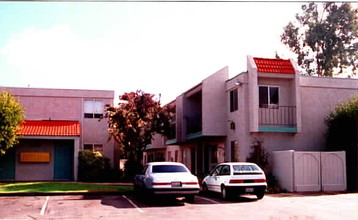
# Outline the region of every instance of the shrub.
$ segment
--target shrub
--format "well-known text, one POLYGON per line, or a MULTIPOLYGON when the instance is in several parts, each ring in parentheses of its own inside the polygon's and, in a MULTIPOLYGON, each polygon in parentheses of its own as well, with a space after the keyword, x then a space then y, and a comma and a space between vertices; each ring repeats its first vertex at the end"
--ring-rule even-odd
POLYGON ((79 181, 90 182, 104 182, 111 181, 112 177, 112 173, 109 161, 111 161, 100 152, 93 152, 88 150, 84 150, 79 152, 79 156, 78 175, 78 179, 79 181))
POLYGON ((358 151, 357 152, 358 143, 358 97, 356 97, 347 102, 338 104, 333 112, 329 114, 325 121, 327 126, 326 138, 326 142, 327 150, 340 151, 346 151, 347 178, 347 186, 348 190, 358 190, 358 161, 357 163, 358 151))
POLYGON ((124 175, 123 180, 126 181, 133 181, 134 176, 137 174, 141 173, 143 169, 143 165, 139 162, 135 160, 131 159, 129 159, 124 165, 124 175))
POLYGON ((255 163, 262 168, 265 172, 268 167, 269 163, 269 159, 268 161, 270 155, 271 154, 267 153, 262 144, 264 142, 256 139, 252 142, 254 143, 251 146, 252 150, 249 157, 247 159, 248 163, 249 162, 255 163))

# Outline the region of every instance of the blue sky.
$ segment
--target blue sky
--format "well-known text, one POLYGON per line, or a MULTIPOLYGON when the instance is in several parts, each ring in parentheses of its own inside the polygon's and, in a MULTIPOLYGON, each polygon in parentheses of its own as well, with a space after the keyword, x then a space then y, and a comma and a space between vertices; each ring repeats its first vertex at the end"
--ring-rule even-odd
POLYGON ((283 58, 295 58, 280 41, 280 37, 286 24, 294 19, 295 14, 300 11, 302 3, 216 2, 160 2, 154 3, 136 2, 0 2, 0 86, 87 89, 98 89, 115 90, 117 95, 139 89, 152 93, 162 95, 162 104, 170 101, 208 76, 225 66, 229 66, 230 76, 246 71, 246 55, 273 58, 276 50, 283 58))

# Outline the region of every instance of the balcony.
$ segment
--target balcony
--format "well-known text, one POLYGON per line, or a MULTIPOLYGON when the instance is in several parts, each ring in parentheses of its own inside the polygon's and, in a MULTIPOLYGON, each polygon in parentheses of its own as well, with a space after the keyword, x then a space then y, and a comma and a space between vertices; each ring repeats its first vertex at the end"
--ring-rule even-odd
POLYGON ((186 121, 186 134, 188 139, 191 139, 201 135, 202 129, 202 118, 200 114, 193 116, 189 116, 185 117, 186 121))
POLYGON ((279 132, 296 133, 297 131, 296 108, 296 106, 287 106, 271 105, 267 105, 265 106, 261 106, 259 109, 259 131, 262 132, 279 132))

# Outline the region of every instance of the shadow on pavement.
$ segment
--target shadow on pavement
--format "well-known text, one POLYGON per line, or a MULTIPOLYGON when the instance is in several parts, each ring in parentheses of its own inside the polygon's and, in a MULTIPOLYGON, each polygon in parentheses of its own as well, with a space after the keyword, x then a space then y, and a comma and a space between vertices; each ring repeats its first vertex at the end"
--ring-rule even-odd
POLYGON ((216 202, 225 204, 230 203, 242 203, 255 202, 259 200, 255 197, 257 196, 249 195, 243 195, 231 196, 233 197, 227 200, 222 199, 219 193, 207 192, 209 193, 201 194, 200 193, 199 198, 202 197, 210 199, 216 202))

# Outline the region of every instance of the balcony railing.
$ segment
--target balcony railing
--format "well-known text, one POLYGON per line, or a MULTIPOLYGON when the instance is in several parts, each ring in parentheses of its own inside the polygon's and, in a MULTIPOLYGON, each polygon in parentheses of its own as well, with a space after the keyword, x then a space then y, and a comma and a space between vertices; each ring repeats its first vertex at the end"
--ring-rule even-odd
POLYGON ((296 118, 296 106, 286 106, 272 105, 268 105, 266 106, 261 106, 259 109, 259 125, 262 126, 272 126, 291 127, 296 127, 297 123, 296 118))

